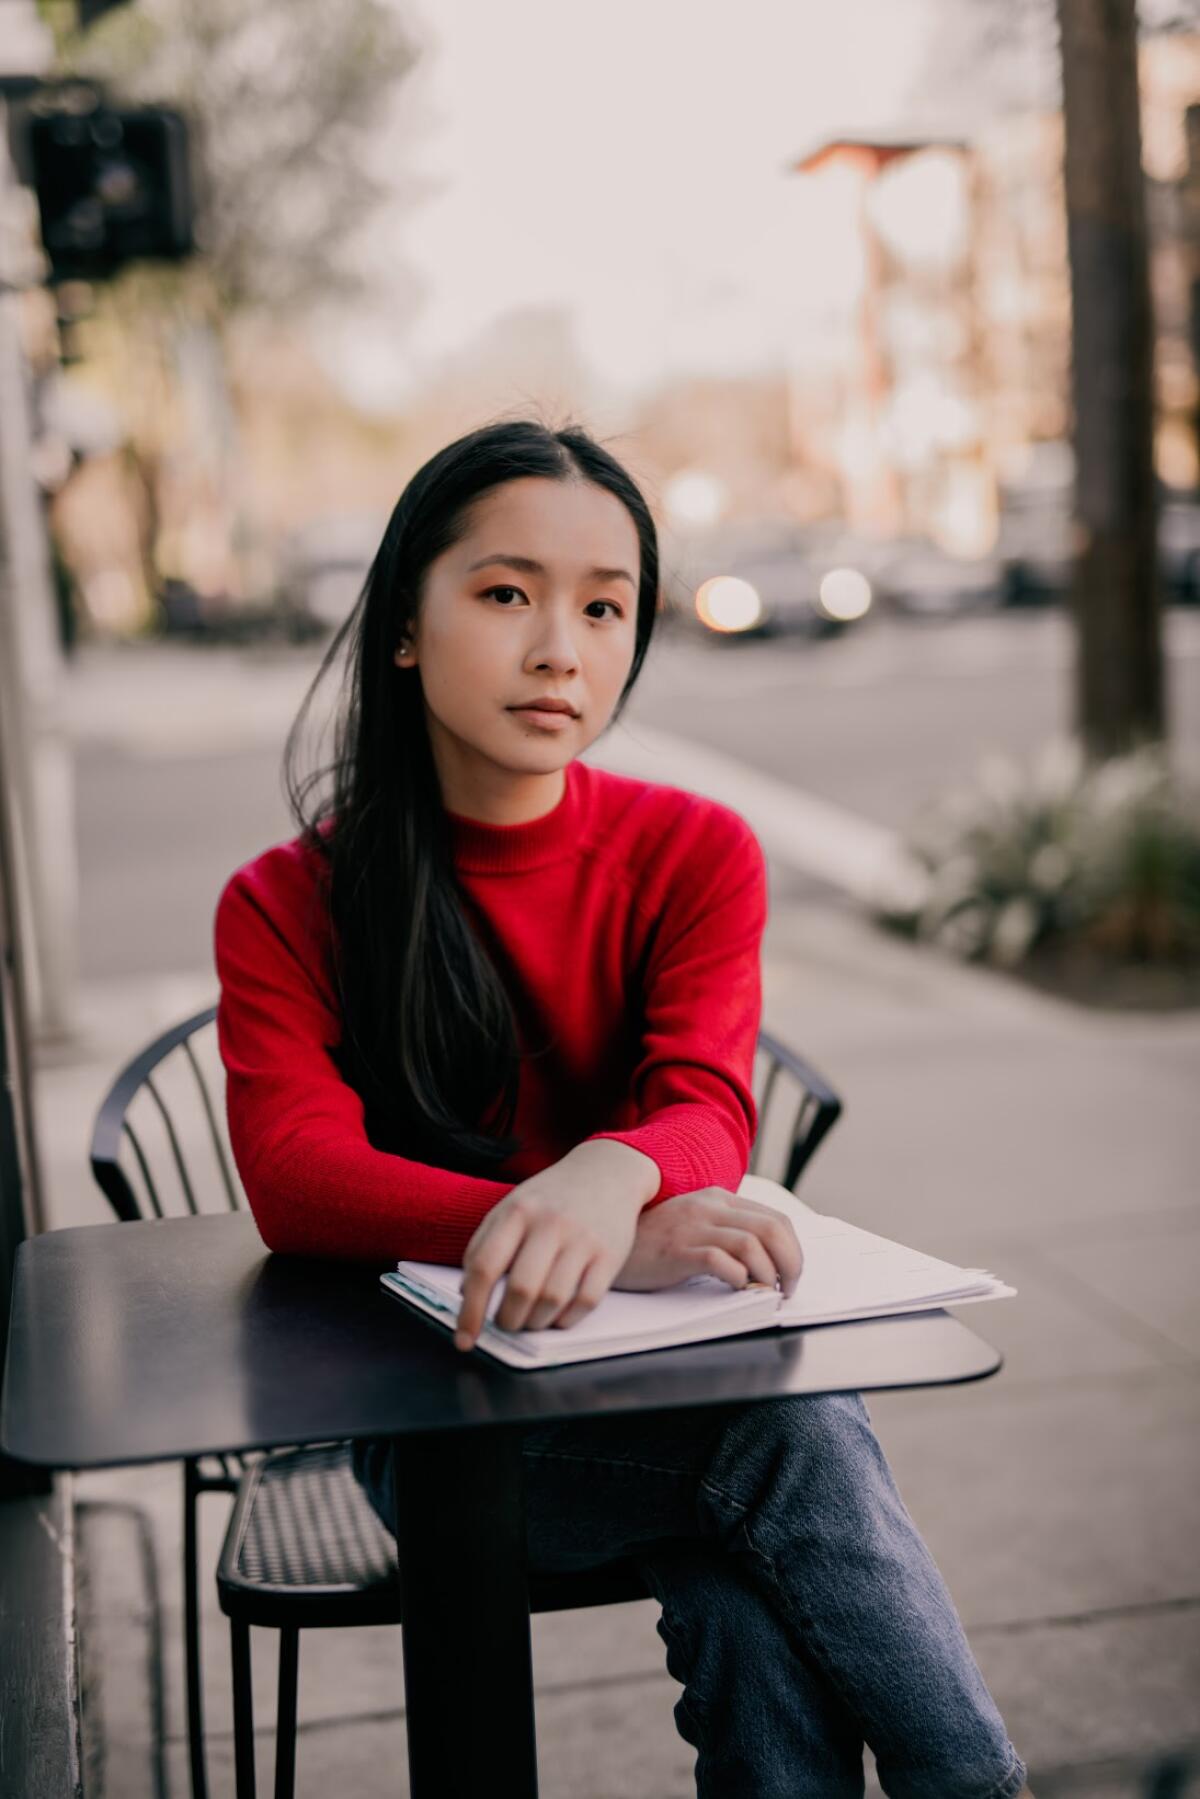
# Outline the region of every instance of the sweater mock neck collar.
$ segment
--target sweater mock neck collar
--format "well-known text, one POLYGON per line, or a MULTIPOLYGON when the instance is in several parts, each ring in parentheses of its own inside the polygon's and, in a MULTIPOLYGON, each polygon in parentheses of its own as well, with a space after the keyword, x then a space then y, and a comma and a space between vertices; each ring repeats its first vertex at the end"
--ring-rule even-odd
POLYGON ((548 812, 532 820, 512 825, 498 825, 466 817, 447 809, 455 866, 459 871, 477 873, 518 873, 562 859, 577 847, 583 807, 582 792, 586 779, 586 767, 576 759, 566 766, 564 790, 559 802, 548 812))

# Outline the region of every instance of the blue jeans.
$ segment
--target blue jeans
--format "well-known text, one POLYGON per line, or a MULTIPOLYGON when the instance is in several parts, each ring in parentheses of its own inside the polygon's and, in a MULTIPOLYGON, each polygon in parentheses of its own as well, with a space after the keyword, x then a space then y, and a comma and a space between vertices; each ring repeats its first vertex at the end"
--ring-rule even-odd
MULTIPOLYGON (((678 1732, 695 1750, 698 1799, 856 1799, 864 1792, 863 1741, 874 1753, 880 1785, 895 1799, 1014 1799, 1027 1777, 969 1647, 948 1590, 903 1503, 859 1392, 718 1407, 603 1417, 529 1428, 523 1446, 529 1565, 537 1572, 567 1572, 629 1555, 663 1608, 657 1628, 667 1647, 666 1666, 685 1690, 673 1709, 678 1732)), ((387 1443, 356 1444, 355 1471, 384 1522, 392 1524, 387 1443)))

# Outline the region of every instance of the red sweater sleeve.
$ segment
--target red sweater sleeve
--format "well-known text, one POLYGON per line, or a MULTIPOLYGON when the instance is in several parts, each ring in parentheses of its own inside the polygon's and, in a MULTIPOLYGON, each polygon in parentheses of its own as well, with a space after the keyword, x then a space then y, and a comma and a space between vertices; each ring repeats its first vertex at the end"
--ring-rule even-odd
POLYGON ((746 1172, 758 1120, 752 1089, 754 1058, 762 1008, 761 943, 767 915, 766 859, 752 830, 735 812, 714 807, 709 826, 678 873, 647 973, 641 1055, 633 1075, 633 1100, 640 1121, 630 1129, 596 1132, 594 1136, 627 1142, 658 1163, 663 1179, 650 1204, 711 1185, 735 1192, 746 1172))
POLYGON ((407 1258, 459 1266, 477 1225, 514 1183, 469 1177, 373 1149, 365 1133, 362 1099, 342 1077, 331 1055, 340 1037, 340 1021, 329 982, 328 927, 318 900, 311 855, 289 846, 269 852, 231 878, 220 898, 215 919, 215 954, 220 986, 217 1032, 227 1076, 227 1109, 233 1154, 262 1239, 272 1251, 388 1263, 407 1258))

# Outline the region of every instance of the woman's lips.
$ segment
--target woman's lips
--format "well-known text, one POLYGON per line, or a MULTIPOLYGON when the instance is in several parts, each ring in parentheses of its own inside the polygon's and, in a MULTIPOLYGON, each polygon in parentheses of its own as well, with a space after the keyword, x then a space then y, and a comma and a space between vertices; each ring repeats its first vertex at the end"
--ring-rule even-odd
POLYGON ((532 706, 509 709, 519 718, 526 720, 540 728, 559 732, 575 721, 573 714, 560 711, 552 711, 532 706))

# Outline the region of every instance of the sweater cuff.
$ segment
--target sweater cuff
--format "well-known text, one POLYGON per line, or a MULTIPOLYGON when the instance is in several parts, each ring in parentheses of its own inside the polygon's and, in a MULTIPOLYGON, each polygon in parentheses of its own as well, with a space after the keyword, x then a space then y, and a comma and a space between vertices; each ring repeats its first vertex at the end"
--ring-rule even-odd
POLYGON ((735 1193, 746 1172, 747 1160, 733 1142, 725 1123, 706 1109, 702 1121, 663 1116, 625 1131, 594 1132, 589 1140, 606 1139, 627 1143, 656 1162, 662 1175, 659 1188, 642 1209, 647 1209, 677 1195, 714 1185, 735 1193))

